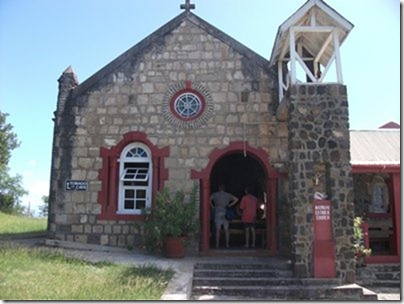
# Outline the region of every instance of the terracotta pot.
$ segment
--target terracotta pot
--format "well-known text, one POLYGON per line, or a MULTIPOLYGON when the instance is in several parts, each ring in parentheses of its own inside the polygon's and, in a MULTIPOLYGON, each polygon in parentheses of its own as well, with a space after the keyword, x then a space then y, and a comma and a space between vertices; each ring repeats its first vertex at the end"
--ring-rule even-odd
POLYGON ((183 258, 185 255, 185 247, 184 243, 185 241, 185 237, 166 237, 163 246, 164 246, 163 251, 165 256, 169 258, 183 258))

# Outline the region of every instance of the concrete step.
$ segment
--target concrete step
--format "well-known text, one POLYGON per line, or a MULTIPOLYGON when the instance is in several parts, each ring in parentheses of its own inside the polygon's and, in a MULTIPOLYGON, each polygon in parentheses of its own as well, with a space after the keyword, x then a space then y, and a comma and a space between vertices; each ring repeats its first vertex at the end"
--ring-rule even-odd
POLYGON ((362 288, 358 286, 355 286, 343 288, 336 288, 329 286, 323 286, 320 288, 317 286, 287 285, 289 286, 267 286, 263 288, 263 286, 218 286, 214 287, 210 286, 194 286, 192 296, 194 300, 206 298, 209 296, 231 297, 233 299, 243 299, 247 298, 257 300, 327 300, 331 299, 338 300, 377 300, 377 294, 369 292, 367 296, 365 296, 362 288))
POLYGON ((324 300, 328 299, 339 300, 377 300, 377 295, 373 292, 355 284, 342 286, 339 279, 320 279, 308 278, 302 279, 293 277, 293 273, 290 262, 286 260, 273 260, 255 261, 227 261, 220 263, 209 262, 205 263, 197 263, 194 267, 192 293, 192 300, 304 300, 324 300))

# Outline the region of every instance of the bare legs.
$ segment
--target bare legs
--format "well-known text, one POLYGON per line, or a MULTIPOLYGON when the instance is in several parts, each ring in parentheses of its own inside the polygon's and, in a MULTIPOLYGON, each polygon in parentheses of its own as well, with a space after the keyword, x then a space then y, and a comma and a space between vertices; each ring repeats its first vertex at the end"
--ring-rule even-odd
POLYGON ((219 248, 220 238, 220 233, 221 225, 219 224, 217 225, 216 226, 216 248, 219 248))
MULTIPOLYGON (((219 248, 220 240, 221 224, 217 224, 219 225, 216 225, 216 248, 219 248)), ((229 231, 228 226, 224 225, 225 234, 226 248, 229 248, 229 231)))
POLYGON ((255 246, 256 236, 255 227, 251 226, 252 227, 246 227, 245 230, 245 247, 248 248, 249 246, 249 240, 250 232, 251 230, 252 240, 251 247, 254 248, 255 246))

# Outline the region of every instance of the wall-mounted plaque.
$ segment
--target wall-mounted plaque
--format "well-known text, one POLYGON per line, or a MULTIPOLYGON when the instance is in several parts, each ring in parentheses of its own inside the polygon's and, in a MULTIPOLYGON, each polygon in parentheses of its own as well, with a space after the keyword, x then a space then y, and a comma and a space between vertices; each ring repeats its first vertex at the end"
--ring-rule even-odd
POLYGON ((88 189, 88 181, 86 180, 66 180, 66 190, 69 191, 87 191, 88 189))

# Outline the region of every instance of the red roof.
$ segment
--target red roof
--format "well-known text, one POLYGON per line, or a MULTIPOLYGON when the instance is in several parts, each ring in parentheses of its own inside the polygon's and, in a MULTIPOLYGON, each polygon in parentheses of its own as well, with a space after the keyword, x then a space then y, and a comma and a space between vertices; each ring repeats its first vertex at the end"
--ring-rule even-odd
POLYGON ((389 122, 385 124, 378 128, 381 129, 400 129, 400 125, 392 121, 389 122))

